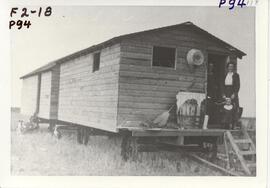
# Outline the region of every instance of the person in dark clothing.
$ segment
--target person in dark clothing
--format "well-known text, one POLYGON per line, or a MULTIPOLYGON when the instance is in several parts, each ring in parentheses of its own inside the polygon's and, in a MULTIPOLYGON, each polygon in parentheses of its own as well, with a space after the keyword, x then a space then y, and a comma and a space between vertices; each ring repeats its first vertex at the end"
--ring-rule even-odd
POLYGON ((238 117, 239 101, 238 94, 240 87, 240 78, 239 74, 235 72, 235 65, 232 63, 228 63, 227 66, 227 70, 228 70, 224 80, 224 82, 222 85, 222 96, 224 99, 229 98, 230 98, 234 107, 234 121, 232 127, 234 129, 238 117))

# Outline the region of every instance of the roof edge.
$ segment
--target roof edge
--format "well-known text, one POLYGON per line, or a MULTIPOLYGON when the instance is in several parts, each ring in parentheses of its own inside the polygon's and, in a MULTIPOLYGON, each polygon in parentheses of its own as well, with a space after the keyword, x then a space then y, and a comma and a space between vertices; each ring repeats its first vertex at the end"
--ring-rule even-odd
POLYGON ((127 37, 130 37, 141 34, 151 32, 167 29, 169 29, 181 26, 190 26, 194 27, 201 32, 202 32, 207 35, 214 40, 221 43, 231 51, 235 51, 237 52, 233 52, 237 55, 238 58, 242 59, 243 56, 247 55, 242 51, 213 35, 199 27, 189 21, 179 24, 171 25, 157 28, 141 31, 123 35, 118 36, 110 39, 103 42, 78 51, 55 60, 45 65, 38 68, 31 72, 20 77, 20 79, 22 79, 44 72, 51 70, 56 64, 60 64, 66 61, 83 55, 89 53, 93 52, 120 42, 127 37))

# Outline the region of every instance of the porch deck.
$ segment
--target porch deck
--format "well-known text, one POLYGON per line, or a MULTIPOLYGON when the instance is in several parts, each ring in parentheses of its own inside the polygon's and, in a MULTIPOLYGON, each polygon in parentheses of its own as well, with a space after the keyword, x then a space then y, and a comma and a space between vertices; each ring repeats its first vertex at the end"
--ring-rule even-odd
POLYGON ((147 137, 151 136, 155 137, 170 136, 223 136, 223 134, 228 130, 224 129, 182 129, 162 128, 150 128, 130 127, 121 127, 120 131, 121 130, 127 130, 132 132, 132 136, 142 137, 147 136, 147 137))

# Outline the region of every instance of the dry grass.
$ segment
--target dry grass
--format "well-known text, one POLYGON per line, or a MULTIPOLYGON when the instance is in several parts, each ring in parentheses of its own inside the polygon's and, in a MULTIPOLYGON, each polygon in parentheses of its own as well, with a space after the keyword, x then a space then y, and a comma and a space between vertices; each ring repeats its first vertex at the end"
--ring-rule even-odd
POLYGON ((120 154, 120 139, 109 140, 107 137, 97 136, 91 137, 87 146, 77 144, 75 132, 65 132, 62 138, 59 140, 54 137, 47 132, 47 125, 41 126, 41 129, 35 132, 22 135, 18 134, 14 130, 15 125, 18 118, 25 118, 14 112, 12 115, 11 152, 11 171, 12 175, 83 175, 87 176, 96 175, 107 175, 111 176, 118 175, 154 175, 152 176, 160 175, 191 176, 222 175, 217 172, 211 170, 189 159, 183 155, 178 153, 163 152, 149 153, 142 153, 142 162, 136 162, 130 161, 126 162, 122 161, 120 154))

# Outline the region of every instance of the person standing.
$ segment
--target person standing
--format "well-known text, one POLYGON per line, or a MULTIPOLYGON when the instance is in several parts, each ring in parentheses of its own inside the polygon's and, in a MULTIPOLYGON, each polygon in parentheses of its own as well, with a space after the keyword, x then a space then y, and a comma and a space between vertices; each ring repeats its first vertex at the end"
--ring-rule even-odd
POLYGON ((240 89, 240 78, 239 74, 235 72, 235 65, 231 62, 227 64, 227 73, 225 77, 224 82, 222 89, 222 96, 224 99, 229 98, 230 98, 234 106, 234 120, 232 126, 233 130, 234 129, 237 122, 238 116, 239 102, 238 93, 240 89))

